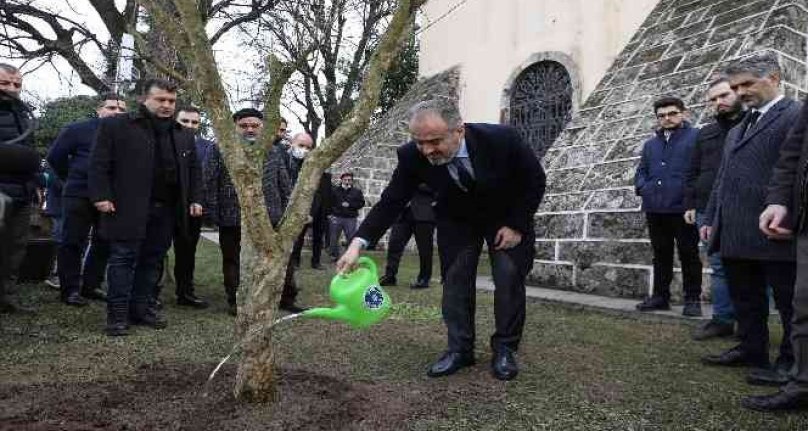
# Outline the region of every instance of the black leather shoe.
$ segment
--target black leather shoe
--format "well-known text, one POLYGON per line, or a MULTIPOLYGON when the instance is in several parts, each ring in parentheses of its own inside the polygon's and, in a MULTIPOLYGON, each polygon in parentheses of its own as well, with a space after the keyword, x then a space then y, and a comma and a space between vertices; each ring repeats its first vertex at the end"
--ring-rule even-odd
POLYGON ((772 368, 755 368, 748 373, 746 377, 746 382, 751 385, 779 387, 789 382, 789 374, 776 367, 772 368))
POLYGON ((79 307, 83 307, 89 305, 86 299, 82 298, 78 292, 73 292, 62 296, 62 302, 67 305, 72 306, 79 307))
POLYGON ((295 304, 283 304, 283 303, 279 305, 279 309, 290 313, 295 314, 301 313, 309 309, 306 307, 299 306, 295 304))
POLYGON ((755 365, 750 361, 742 350, 737 346, 723 352, 702 357, 701 362, 707 365, 724 366, 746 366, 755 365))
POLYGON ((311 269, 318 270, 324 270, 323 266, 319 263, 312 263, 311 265, 311 269))
POLYGON ((127 304, 107 304, 107 319, 105 331, 108 336, 127 336, 129 327, 127 317, 129 312, 127 304))
POLYGON ((499 380, 506 381, 510 380, 516 377, 519 371, 517 362, 513 354, 510 350, 503 350, 501 351, 495 352, 492 358, 491 366, 493 375, 499 380))
POLYGON ((204 309, 209 307, 209 303, 203 299, 199 298, 192 294, 188 294, 177 297, 177 306, 187 306, 199 309, 204 309))
POLYGON ((0 295, 0 314, 31 314, 35 312, 35 310, 31 308, 22 305, 16 301, 12 300, 9 296, 5 295, 0 295))
POLYGON ((794 393, 781 391, 773 394, 761 396, 752 396, 741 399, 741 405, 745 408, 763 412, 786 411, 803 410, 808 409, 808 394, 804 393, 794 393))
POLYGON ((447 376, 455 373, 461 369, 469 366, 474 365, 475 361, 472 353, 445 352, 439 360, 432 364, 427 372, 428 377, 436 377, 447 376))
POLYGON ((107 297, 105 292, 99 288, 93 288, 91 289, 82 289, 80 293, 82 297, 86 298, 86 299, 102 301, 106 301, 107 297))
POLYGON ((390 276, 386 274, 379 278, 379 284, 382 286, 393 286, 397 285, 397 280, 395 276, 390 276))
POLYGON ((155 329, 162 329, 167 327, 167 322, 164 316, 160 313, 155 304, 134 304, 132 312, 130 314, 130 319, 132 324, 137 325, 149 326, 155 329))
POLYGON ((428 279, 419 279, 412 283, 410 286, 411 289, 425 289, 430 287, 428 279))
POLYGON ((686 301, 683 310, 682 315, 690 317, 698 317, 702 316, 702 312, 701 305, 699 301, 686 301))
POLYGON ((658 296, 652 296, 646 298, 643 302, 639 303, 636 307, 637 310, 642 311, 671 310, 670 309, 669 301, 662 298, 658 296))
POLYGON ((734 335, 734 324, 730 322, 724 322, 714 319, 712 319, 696 329, 692 335, 692 340, 700 341, 715 338, 728 337, 734 335))

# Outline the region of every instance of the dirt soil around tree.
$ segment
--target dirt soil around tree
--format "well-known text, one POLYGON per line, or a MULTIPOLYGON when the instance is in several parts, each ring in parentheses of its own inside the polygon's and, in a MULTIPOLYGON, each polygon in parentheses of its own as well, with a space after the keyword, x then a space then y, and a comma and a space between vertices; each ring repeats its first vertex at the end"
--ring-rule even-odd
MULTIPOLYGON (((744 384, 745 370, 703 367, 698 357, 733 346, 732 339, 697 343, 689 339, 690 325, 624 317, 533 302, 528 304, 525 332, 518 356, 522 369, 516 380, 504 384, 490 375, 488 339, 493 330, 493 295, 478 293, 476 365, 447 378, 429 379, 424 371, 445 349, 445 330, 440 317, 440 289, 411 290, 407 287, 418 272, 414 256, 406 256, 399 274, 399 286, 387 288, 395 304, 388 320, 365 330, 355 330, 343 324, 324 321, 293 321, 277 329, 277 401, 267 405, 248 404, 233 399, 235 362, 228 363, 208 385, 208 375, 233 346, 233 318, 227 315, 221 282, 219 253, 216 245, 202 243, 197 264, 197 293, 212 302, 206 311, 174 306, 171 285, 162 292, 170 325, 161 332, 137 327, 129 337, 112 339, 103 335, 104 307, 99 302, 80 310, 60 305, 57 292, 43 285, 20 285, 18 297, 39 309, 32 315, 0 316, 0 430, 424 430, 808 430, 808 414, 768 415, 741 410, 738 402, 742 396, 772 391, 744 384)), ((303 267, 298 274, 302 305, 328 306, 327 286, 334 270, 318 271, 303 267)), ((773 340, 780 340, 778 324, 772 323, 773 340)), ((384 255, 372 255, 381 264, 384 255)))

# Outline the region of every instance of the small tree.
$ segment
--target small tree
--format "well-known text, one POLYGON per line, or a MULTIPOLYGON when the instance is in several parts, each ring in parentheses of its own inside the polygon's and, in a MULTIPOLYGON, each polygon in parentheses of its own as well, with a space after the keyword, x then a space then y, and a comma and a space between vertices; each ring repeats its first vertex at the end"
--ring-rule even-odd
MULTIPOLYGON (((238 368, 234 392, 237 397, 250 401, 262 402, 273 399, 275 382, 273 366, 275 352, 272 335, 266 328, 275 319, 276 307, 283 285, 285 269, 293 243, 306 222, 309 208, 321 175, 359 136, 367 126, 377 106, 385 76, 401 47, 411 35, 415 12, 426 0, 399 0, 385 32, 378 44, 365 71, 360 92, 351 110, 331 135, 306 158, 286 212, 276 231, 271 225, 263 202, 260 177, 264 152, 271 146, 272 134, 267 132, 259 145, 248 147, 241 144, 231 119, 230 104, 213 53, 211 40, 195 0, 142 0, 151 18, 166 34, 171 45, 189 68, 190 78, 180 83, 197 98, 208 114, 224 159, 240 198, 243 228, 243 273, 245 277, 238 295, 239 309, 236 326, 237 334, 242 341, 243 355, 238 368)), ((279 104, 284 87, 298 64, 282 62, 271 53, 266 59, 270 80, 264 93, 267 130, 274 130, 279 122, 279 104)))

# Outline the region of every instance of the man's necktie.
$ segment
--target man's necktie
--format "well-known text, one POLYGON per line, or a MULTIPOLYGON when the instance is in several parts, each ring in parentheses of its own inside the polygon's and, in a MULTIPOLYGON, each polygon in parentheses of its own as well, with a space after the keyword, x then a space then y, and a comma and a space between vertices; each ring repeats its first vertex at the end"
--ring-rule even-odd
POLYGON ((758 111, 752 111, 752 112, 748 114, 748 120, 746 128, 745 128, 743 136, 746 137, 751 129, 753 128, 759 119, 761 115, 762 114, 758 111))
POLYGON ((451 175, 458 187, 465 192, 468 192, 474 188, 474 178, 465 165, 464 160, 469 160, 460 157, 456 157, 450 162, 453 168, 454 169, 450 169, 450 174, 453 170, 456 175, 451 175))

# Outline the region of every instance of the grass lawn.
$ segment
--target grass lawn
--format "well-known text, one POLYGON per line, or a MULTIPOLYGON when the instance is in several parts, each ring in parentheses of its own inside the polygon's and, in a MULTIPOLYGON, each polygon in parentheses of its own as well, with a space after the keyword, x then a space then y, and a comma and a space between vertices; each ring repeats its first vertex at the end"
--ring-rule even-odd
MULTIPOLYGON (((691 327, 672 323, 657 323, 530 302, 525 334, 519 356, 523 371, 515 381, 504 383, 490 377, 488 339, 493 327, 493 295, 478 294, 477 326, 478 330, 477 365, 448 378, 428 379, 424 371, 445 347, 445 331, 440 318, 440 288, 412 291, 405 286, 416 276, 416 259, 407 255, 399 277, 400 287, 388 288, 396 307, 389 320, 362 332, 328 321, 296 321, 278 328, 278 401, 272 406, 244 405, 233 400, 230 392, 236 367, 228 364, 212 383, 205 385, 207 375, 233 344, 232 318, 226 314, 217 247, 207 242, 201 245, 197 268, 198 294, 212 301, 211 309, 200 311, 174 307, 170 287, 163 295, 170 327, 159 332, 137 327, 129 337, 113 339, 103 336, 104 307, 97 303, 80 310, 59 305, 56 292, 43 286, 22 286, 23 301, 39 305, 34 316, 0 316, 0 430, 180 430, 306 430, 311 429, 420 430, 808 430, 808 414, 766 415, 740 409, 740 397, 770 391, 745 385, 743 369, 708 368, 699 364, 699 356, 731 346, 731 341, 693 342, 688 337, 691 327)), ((304 305, 326 305, 330 271, 313 271, 305 267, 298 275, 304 305)))

